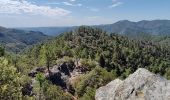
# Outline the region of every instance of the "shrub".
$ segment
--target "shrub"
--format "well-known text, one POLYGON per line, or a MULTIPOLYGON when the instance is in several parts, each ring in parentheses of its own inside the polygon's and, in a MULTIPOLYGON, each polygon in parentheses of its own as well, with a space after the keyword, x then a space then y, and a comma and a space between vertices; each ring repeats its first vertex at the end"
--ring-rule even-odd
MULTIPOLYGON (((82 79, 80 81, 75 87, 77 94, 79 97, 83 97, 85 94, 86 92, 86 96, 88 95, 87 92, 88 88, 93 89, 90 91, 92 91, 100 87, 101 86, 105 85, 109 82, 114 79, 114 75, 113 77, 112 73, 106 71, 106 69, 98 67, 97 67, 88 74, 82 77, 82 79)), ((94 94, 89 96, 91 97, 89 98, 94 98, 94 94)))
POLYGON ((21 84, 22 80, 21 79, 21 75, 18 73, 17 72, 15 67, 11 66, 5 58, 0 58, 0 100, 17 100, 21 98, 22 94, 21 92, 21 88, 22 88, 20 84, 21 84))
POLYGON ((68 93, 64 92, 60 87, 50 84, 46 82, 46 85, 45 83, 43 89, 43 93, 44 95, 46 100, 73 100, 72 96, 68 93))

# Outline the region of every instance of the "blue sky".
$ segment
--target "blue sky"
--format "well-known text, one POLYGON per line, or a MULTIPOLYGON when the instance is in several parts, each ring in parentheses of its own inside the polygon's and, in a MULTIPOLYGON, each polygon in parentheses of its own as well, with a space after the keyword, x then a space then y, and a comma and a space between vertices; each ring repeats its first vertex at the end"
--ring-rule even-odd
POLYGON ((107 24, 113 23, 120 20, 125 20, 136 21, 145 20, 166 19, 170 19, 170 0, 0 0, 0 26, 11 27, 32 27, 53 26, 65 26, 86 25, 107 24))

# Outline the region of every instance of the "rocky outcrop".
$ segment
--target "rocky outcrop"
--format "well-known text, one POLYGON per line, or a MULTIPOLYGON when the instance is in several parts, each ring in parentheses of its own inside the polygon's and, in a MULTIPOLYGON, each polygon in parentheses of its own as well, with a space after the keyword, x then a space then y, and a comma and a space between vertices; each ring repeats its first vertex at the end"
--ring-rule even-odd
MULTIPOLYGON (((71 74, 74 69, 74 64, 70 63, 67 63, 66 62, 62 63, 63 64, 53 66, 50 70, 50 73, 47 72, 45 76, 46 76, 46 78, 52 82, 54 84, 62 87, 64 90, 69 91, 75 91, 73 90, 72 89, 71 85, 69 81, 69 80, 71 76, 71 74)), ((73 93, 75 92, 71 92, 73 93)))
MULTIPOLYGON (((66 91, 72 93, 70 94, 74 94, 75 91, 73 87, 72 86, 72 82, 71 82, 73 78, 75 78, 82 74, 86 73, 88 70, 86 68, 82 67, 81 63, 78 60, 77 64, 78 63, 76 66, 76 62, 64 62, 58 65, 54 65, 53 67, 50 67, 50 71, 48 71, 46 67, 38 67, 34 69, 29 73, 28 72, 28 76, 33 77, 31 78, 35 78, 38 73, 43 73, 45 75, 46 79, 47 79, 53 83, 54 84, 60 86, 66 91)), ((29 90, 30 86, 29 88, 28 86, 23 89, 25 94, 27 93, 28 94, 27 90, 29 90)))
POLYGON ((111 82, 105 86, 101 87, 98 90, 97 88, 95 99, 98 100, 170 100, 170 81, 169 81, 162 77, 158 75, 156 75, 152 73, 145 69, 139 68, 135 73, 131 74, 128 78, 123 81, 117 79, 111 82))

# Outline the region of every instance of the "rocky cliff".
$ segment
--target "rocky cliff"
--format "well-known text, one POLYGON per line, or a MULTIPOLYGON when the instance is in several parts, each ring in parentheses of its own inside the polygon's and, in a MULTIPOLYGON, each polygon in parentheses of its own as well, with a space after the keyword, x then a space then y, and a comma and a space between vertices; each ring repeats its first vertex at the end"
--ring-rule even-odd
POLYGON ((127 79, 123 80, 117 79, 111 82, 105 86, 101 87, 98 90, 97 88, 95 99, 98 100, 170 100, 170 81, 169 81, 162 77, 158 75, 156 75, 152 73, 145 69, 140 68, 134 73, 130 75, 127 79))

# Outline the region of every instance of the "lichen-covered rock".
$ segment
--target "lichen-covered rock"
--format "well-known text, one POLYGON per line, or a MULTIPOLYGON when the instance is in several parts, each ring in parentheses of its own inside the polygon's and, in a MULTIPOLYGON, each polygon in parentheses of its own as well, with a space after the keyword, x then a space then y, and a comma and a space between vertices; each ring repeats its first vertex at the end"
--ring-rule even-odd
POLYGON ((97 88, 95 99, 98 100, 170 100, 170 81, 169 81, 162 77, 158 75, 156 75, 152 73, 145 69, 139 68, 135 73, 131 74, 128 78, 123 81, 117 79, 111 82, 105 86, 101 87, 98 90, 97 88))
POLYGON ((117 79, 113 81, 106 85, 107 86, 101 87, 99 88, 96 93, 96 99, 99 100, 111 100, 108 98, 113 97, 114 94, 112 93, 115 92, 117 88, 122 82, 120 79, 117 79))

